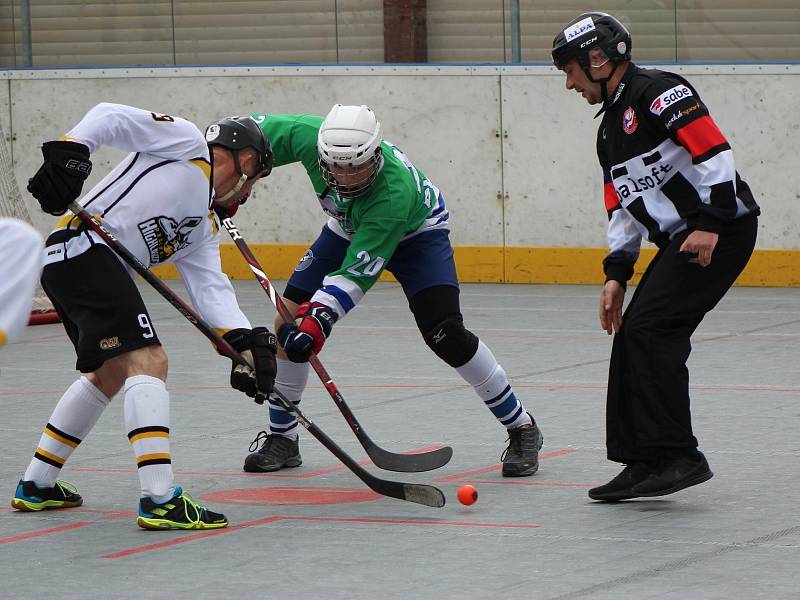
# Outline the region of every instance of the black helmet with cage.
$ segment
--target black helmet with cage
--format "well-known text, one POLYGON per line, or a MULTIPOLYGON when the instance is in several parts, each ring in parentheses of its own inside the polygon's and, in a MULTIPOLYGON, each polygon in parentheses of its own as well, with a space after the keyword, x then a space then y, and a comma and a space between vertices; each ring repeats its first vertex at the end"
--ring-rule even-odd
POLYGON ((209 146, 219 145, 230 150, 233 154, 237 172, 241 175, 238 157, 239 151, 249 148, 254 148, 258 152, 259 170, 265 176, 271 172, 273 165, 273 154, 270 142, 256 122, 250 117, 231 116, 222 119, 208 126, 205 135, 206 141, 209 146))
POLYGON ((589 12, 581 14, 567 23, 553 40, 552 56, 555 67, 563 70, 571 60, 575 59, 590 81, 601 84, 603 104, 607 102, 607 82, 613 75, 620 63, 631 59, 632 39, 626 27, 616 18, 608 14, 600 12, 589 12), (612 62, 614 66, 607 77, 597 78, 592 73, 592 69, 608 62, 612 62))

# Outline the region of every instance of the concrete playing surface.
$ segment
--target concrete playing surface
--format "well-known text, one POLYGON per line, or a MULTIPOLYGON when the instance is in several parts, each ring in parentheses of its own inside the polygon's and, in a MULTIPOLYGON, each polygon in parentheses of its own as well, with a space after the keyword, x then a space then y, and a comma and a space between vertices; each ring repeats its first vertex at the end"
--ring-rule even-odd
MULTIPOLYGON (((398 285, 379 284, 353 313, 338 325, 320 357, 371 438, 389 451, 406 452, 448 443, 455 451, 450 463, 438 471, 416 474, 389 473, 362 463, 380 478, 433 484, 444 490, 448 504, 440 510, 376 496, 305 431, 301 430, 302 467, 270 475, 248 475, 241 468, 251 440, 265 425, 265 410, 228 387, 229 360, 216 356, 205 339, 148 287, 141 287, 170 360, 173 462, 179 484, 230 518, 231 528, 209 532, 145 532, 134 524, 139 481, 123 425, 121 396, 117 397, 66 466, 62 478, 75 483, 86 501, 80 509, 31 513, 13 512, 8 504, 58 397, 75 379, 73 350, 59 324, 29 328, 22 341, 0 350, 1 443, 0 480, 0 598, 275 598, 375 599, 582 598, 601 599, 798 598, 800 586, 800 466, 800 309, 798 289, 735 288, 705 320, 694 338, 690 362, 695 432, 716 476, 709 482, 664 498, 609 504, 590 502, 585 491, 614 477, 621 467, 604 460, 604 403, 611 338, 600 330, 597 317, 598 286, 463 285, 461 302, 467 325, 491 347, 545 435, 539 474, 525 479, 502 479, 498 461, 507 436, 470 388, 423 344, 398 285), (466 482, 476 486, 481 496, 470 508, 457 503, 455 490, 466 482)), ((312 371, 302 410, 358 461, 367 457, 312 371)), ((256 282, 236 282, 240 302, 254 324, 272 323, 274 312, 256 282)))

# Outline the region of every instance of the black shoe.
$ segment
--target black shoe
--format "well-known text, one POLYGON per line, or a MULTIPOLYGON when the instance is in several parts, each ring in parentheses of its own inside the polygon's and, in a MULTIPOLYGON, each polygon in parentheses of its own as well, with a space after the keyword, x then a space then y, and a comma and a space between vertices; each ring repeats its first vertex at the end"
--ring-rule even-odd
POLYGON ((673 454, 660 462, 659 468, 646 479, 633 486, 632 492, 638 497, 650 497, 667 495, 704 482, 713 477, 712 473, 706 459, 700 451, 693 451, 687 453, 673 454))
POLYGON ((543 436, 530 413, 532 425, 524 425, 508 430, 509 436, 508 440, 509 444, 500 457, 503 464, 502 473, 503 477, 517 477, 533 475, 538 469, 538 454, 543 444, 543 436))
POLYGON ((644 481, 653 473, 654 468, 651 464, 643 462, 634 462, 625 466, 622 472, 605 485, 600 486, 590 489, 588 493, 589 497, 594 500, 612 502, 634 498, 638 496, 632 491, 635 485, 644 481))
POLYGON ((299 451, 299 444, 297 439, 291 439, 281 435, 269 434, 262 430, 256 437, 250 445, 251 454, 246 457, 243 469, 247 472, 270 472, 285 468, 290 468, 300 466, 302 461, 299 451), (263 443, 257 451, 253 451, 263 438, 263 443))
POLYGON ((224 515, 212 511, 194 501, 189 494, 183 491, 181 487, 177 487, 173 498, 164 503, 158 504, 148 497, 140 499, 137 524, 144 529, 157 530, 184 529, 213 529, 227 527, 228 522, 224 515))
POLYGON ((53 487, 40 487, 32 481, 24 481, 20 480, 16 489, 15 495, 11 503, 12 507, 18 510, 32 512, 47 509, 55 509, 77 507, 82 505, 82 498, 72 484, 62 481, 56 481, 53 487))

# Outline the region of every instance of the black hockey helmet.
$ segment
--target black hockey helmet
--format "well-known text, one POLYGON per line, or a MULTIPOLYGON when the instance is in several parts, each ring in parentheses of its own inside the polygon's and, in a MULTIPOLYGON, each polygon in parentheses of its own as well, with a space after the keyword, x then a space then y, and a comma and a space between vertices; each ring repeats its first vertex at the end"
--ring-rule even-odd
POLYGON ((265 172, 264 177, 271 172, 273 165, 273 154, 269 140, 255 121, 250 117, 231 116, 219 120, 208 126, 204 135, 209 146, 219 145, 232 151, 234 155, 237 171, 240 170, 238 156, 239 151, 249 148, 254 148, 258 153, 260 166, 259 171, 265 172))
POLYGON ((629 32, 621 22, 611 15, 600 12, 588 12, 580 15, 568 22, 554 39, 552 51, 553 62, 557 68, 563 69, 570 60, 576 59, 581 68, 586 72, 590 67, 590 61, 589 54, 592 49, 600 49, 610 61, 615 62, 631 59, 632 40, 629 32))

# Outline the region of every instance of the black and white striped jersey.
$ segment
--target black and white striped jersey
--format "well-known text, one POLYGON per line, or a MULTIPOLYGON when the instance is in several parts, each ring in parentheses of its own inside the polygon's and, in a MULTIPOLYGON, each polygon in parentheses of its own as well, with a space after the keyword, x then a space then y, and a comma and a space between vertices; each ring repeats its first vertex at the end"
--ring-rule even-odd
POLYGON ((732 150, 696 91, 685 79, 674 73, 638 67, 630 63, 604 113, 597 137, 597 152, 603 171, 605 204, 609 219, 608 236, 610 252, 603 262, 607 277, 624 282, 631 277, 643 237, 663 248, 675 234, 689 228, 721 233, 726 223, 744 216, 759 214, 760 210, 750 189, 736 171, 732 150))

